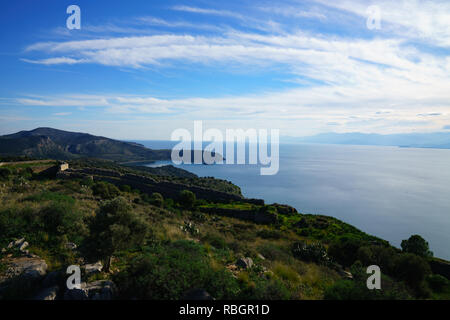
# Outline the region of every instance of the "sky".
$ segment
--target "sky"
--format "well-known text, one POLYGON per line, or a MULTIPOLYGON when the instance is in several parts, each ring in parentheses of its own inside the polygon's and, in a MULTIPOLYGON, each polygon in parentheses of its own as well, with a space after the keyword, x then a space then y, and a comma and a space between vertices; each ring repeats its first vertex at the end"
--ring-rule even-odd
POLYGON ((282 136, 304 136, 327 132, 400 133, 450 131, 450 1, 337 0, 279 1, 234 0, 224 1, 152 1, 144 0, 108 1, 100 0, 41 0, 4 1, 0 14, 0 134, 45 127, 96 134, 118 139, 150 139, 169 140, 172 132, 180 127, 193 131, 194 120, 203 120, 204 128, 231 129, 279 129, 282 136), (70 15, 66 9, 71 5, 79 6, 81 14, 81 29, 68 29, 66 22, 70 15))

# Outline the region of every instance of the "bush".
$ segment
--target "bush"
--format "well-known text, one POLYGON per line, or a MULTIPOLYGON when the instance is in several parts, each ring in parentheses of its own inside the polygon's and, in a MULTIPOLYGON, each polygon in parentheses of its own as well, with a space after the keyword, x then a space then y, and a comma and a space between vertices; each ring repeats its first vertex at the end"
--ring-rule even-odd
POLYGON ((155 206, 160 207, 162 207, 164 203, 164 197, 159 193, 153 193, 150 199, 150 203, 155 206))
POLYGON ((249 299, 256 300, 286 300, 291 299, 292 296, 289 290, 283 282, 279 279, 275 278, 266 279, 255 274, 251 273, 248 280, 244 282, 244 286, 238 298, 245 300, 249 299))
POLYGON ((43 223, 43 229, 47 231, 48 233, 58 235, 62 235, 66 234, 70 235, 74 235, 78 233, 79 229, 83 227, 83 220, 82 216, 78 213, 74 211, 73 207, 69 204, 65 203, 54 203, 49 206, 42 209, 39 214, 40 218, 43 223))
POLYGON ((120 188, 121 191, 124 192, 131 193, 132 191, 131 186, 127 185, 121 185, 120 188))
POLYGON ((131 248, 143 244, 148 231, 148 225, 140 216, 133 212, 127 201, 124 198, 120 197, 107 202, 102 205, 92 222, 90 227, 91 233, 90 238, 87 242, 87 246, 91 243, 96 243, 95 249, 90 253, 99 258, 106 259, 106 264, 105 268, 108 272, 112 254, 118 251, 131 248))
POLYGON ((194 193, 188 190, 184 190, 180 192, 179 201, 180 205, 187 209, 191 209, 194 205, 196 201, 196 197, 194 193))
POLYGON ((109 200, 114 198, 120 195, 120 191, 115 185, 105 182, 98 182, 92 187, 94 196, 99 196, 103 199, 109 200))
POLYGON ((209 293, 216 299, 227 299, 236 297, 239 289, 237 282, 226 269, 214 270, 209 261, 206 251, 202 245, 189 241, 183 241, 185 240, 155 247, 148 252, 136 258, 127 270, 122 272, 114 278, 117 283, 124 298, 152 299, 153 300, 180 300, 188 290, 199 288, 205 289, 209 293))
POLYGON ((331 243, 328 249, 328 253, 330 257, 340 264, 345 267, 350 267, 357 259, 357 253, 359 249, 362 245, 361 241, 353 238, 343 237, 331 243))
POLYGON ((363 265, 367 266, 371 265, 375 265, 379 266, 384 273, 392 275, 395 273, 394 266, 395 268, 395 260, 399 253, 394 248, 390 247, 378 246, 367 246, 359 248, 357 255, 357 259, 362 262, 363 265))
POLYGON ((11 169, 4 167, 6 168, 0 168, 0 180, 4 181, 9 180, 9 178, 12 174, 12 173, 11 169))
POLYGON ((440 293, 444 291, 448 286, 449 285, 449 281, 444 277, 440 275, 434 274, 433 275, 429 275, 426 279, 431 289, 436 292, 440 293))
POLYGON ((259 252, 266 258, 273 261, 288 261, 290 257, 290 255, 284 250, 280 247, 275 244, 270 243, 266 243, 264 244, 258 248, 259 252))
POLYGON ((292 247, 292 252, 295 258, 303 261, 312 262, 319 264, 326 265, 330 263, 330 260, 327 254, 326 250, 321 243, 316 243, 308 244, 304 242, 295 242, 292 247))
POLYGON ((429 246, 428 242, 419 235, 413 235, 407 240, 403 240, 401 243, 401 247, 404 252, 411 253, 415 254, 422 257, 432 257, 433 253, 429 250, 429 246))
POLYGON ((217 233, 207 233, 202 239, 202 241, 209 243, 209 244, 218 249, 226 249, 228 246, 226 241, 224 237, 217 233))
POLYGON ((419 288, 422 283, 427 275, 431 273, 430 267, 428 263, 422 258, 413 254, 407 253, 399 255, 395 263, 395 276, 400 279, 406 282, 406 284, 415 289, 419 288))

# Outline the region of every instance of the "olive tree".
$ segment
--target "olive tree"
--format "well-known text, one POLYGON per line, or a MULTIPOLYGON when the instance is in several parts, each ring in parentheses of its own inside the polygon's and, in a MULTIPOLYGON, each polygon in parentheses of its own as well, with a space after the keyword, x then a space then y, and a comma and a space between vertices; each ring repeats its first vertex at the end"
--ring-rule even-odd
POLYGON ((94 254, 105 261, 105 271, 109 273, 112 255, 117 251, 131 248, 135 246, 143 244, 148 231, 148 225, 139 215, 133 212, 131 207, 124 198, 119 197, 113 200, 106 201, 100 208, 92 222, 90 228, 91 234, 90 239, 96 246, 94 254))

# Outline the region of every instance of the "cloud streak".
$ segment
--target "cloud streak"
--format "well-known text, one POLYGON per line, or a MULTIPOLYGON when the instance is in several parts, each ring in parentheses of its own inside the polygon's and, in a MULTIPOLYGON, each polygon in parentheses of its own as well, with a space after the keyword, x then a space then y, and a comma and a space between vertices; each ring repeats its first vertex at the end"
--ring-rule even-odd
MULTIPOLYGON (((104 37, 90 40, 39 42, 30 45, 25 49, 23 61, 34 64, 53 65, 97 64, 107 67, 130 67, 139 70, 149 66, 160 68, 175 63, 201 68, 212 68, 221 72, 232 69, 275 68, 282 66, 289 79, 300 83, 299 87, 272 92, 262 91, 257 94, 229 97, 165 99, 143 95, 129 96, 118 93, 107 95, 77 96, 71 93, 62 96, 26 97, 16 99, 15 104, 31 106, 74 107, 103 107, 106 113, 179 115, 188 119, 250 119, 290 121, 295 120, 307 124, 310 131, 323 131, 332 126, 333 130, 388 133, 420 130, 439 130, 450 122, 450 60, 448 56, 423 50, 422 45, 431 44, 445 48, 450 45, 450 4, 442 1, 420 5, 416 2, 395 3, 388 1, 378 1, 382 11, 383 29, 377 34, 358 37, 293 29, 287 32, 289 25, 280 25, 279 31, 274 31, 280 22, 272 21, 274 28, 271 32, 255 32, 230 28, 225 32, 209 35, 175 33, 140 36, 104 37)), ((273 18, 279 16, 328 21, 330 10, 360 17, 364 23, 370 1, 329 1, 314 0, 318 7, 309 10, 297 9, 292 4, 275 8, 261 7, 256 9, 273 18), (327 15, 323 13, 319 8, 326 8, 327 15)), ((248 18, 237 12, 186 6, 174 6, 172 10, 194 14, 228 17, 239 20, 261 21, 260 17, 248 18)), ((172 27, 189 27, 189 22, 172 22, 158 18, 147 17, 139 19, 141 23, 172 27)))

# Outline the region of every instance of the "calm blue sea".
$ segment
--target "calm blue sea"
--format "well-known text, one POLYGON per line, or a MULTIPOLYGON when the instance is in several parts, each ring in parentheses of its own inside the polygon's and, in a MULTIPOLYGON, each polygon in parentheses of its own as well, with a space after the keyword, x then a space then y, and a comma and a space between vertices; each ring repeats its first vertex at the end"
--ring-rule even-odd
MULTIPOLYGON (((366 232, 390 241, 394 245, 399 246, 401 241, 413 234, 420 234, 428 241, 435 255, 450 260, 450 150, 365 146, 325 145, 280 145, 280 170, 276 176, 260 176, 259 167, 254 165, 184 165, 178 166, 201 176, 212 176, 231 181, 241 187, 243 194, 247 197, 266 199, 266 203, 278 202, 291 205, 301 212, 334 216, 357 227, 366 232)), ((162 141, 139 141, 150 148, 171 148, 175 143, 162 141)))

